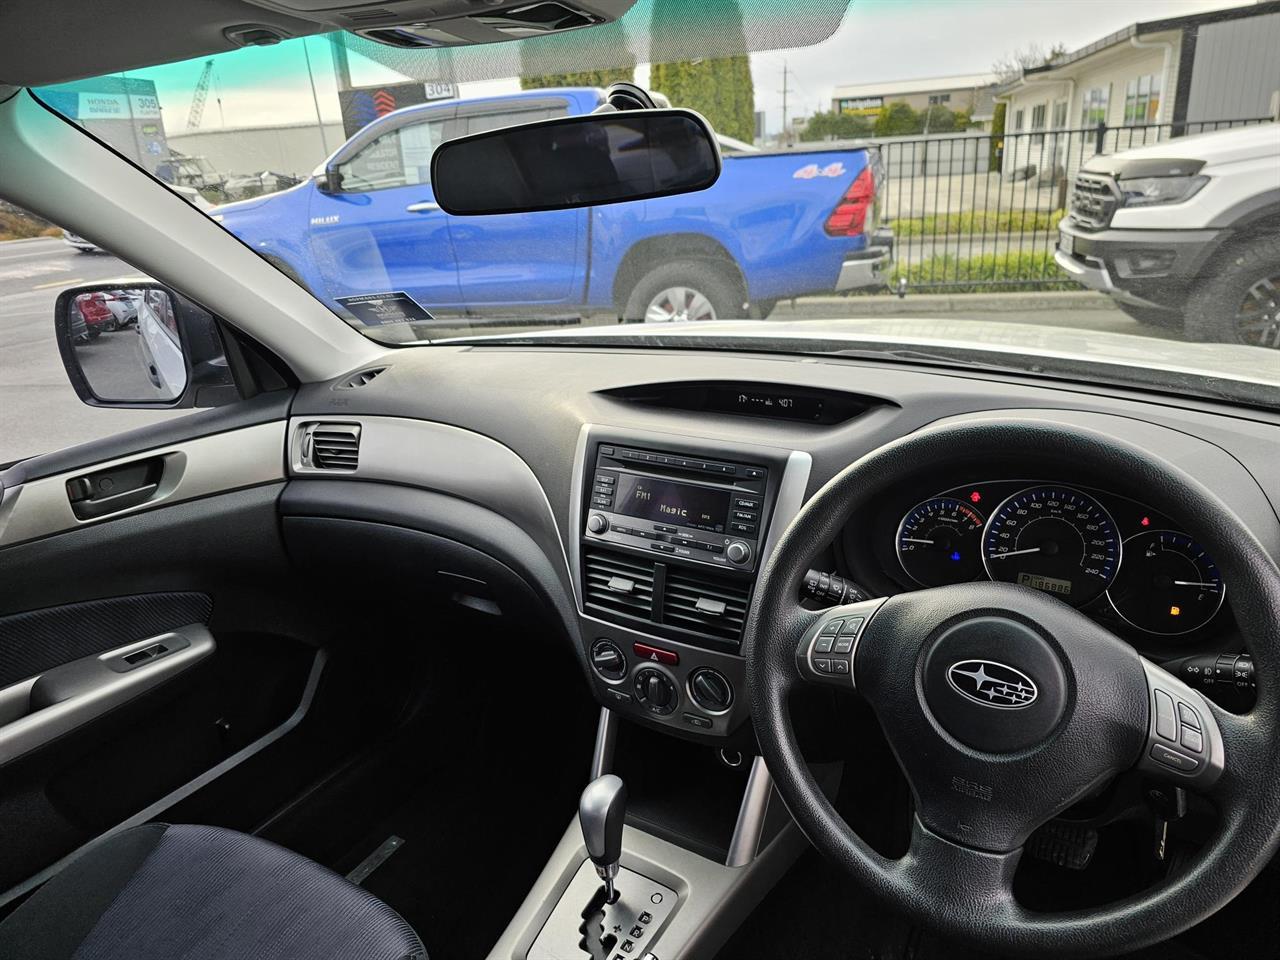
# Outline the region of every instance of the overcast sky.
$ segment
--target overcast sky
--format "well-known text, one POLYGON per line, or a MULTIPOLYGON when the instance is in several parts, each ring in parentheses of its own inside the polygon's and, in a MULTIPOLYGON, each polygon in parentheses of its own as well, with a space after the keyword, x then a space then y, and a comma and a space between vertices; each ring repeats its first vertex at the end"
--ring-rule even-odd
POLYGON ((789 69, 789 115, 798 116, 829 108, 832 89, 835 85, 987 72, 997 60, 1034 42, 1046 50, 1060 42, 1072 51, 1134 23, 1242 5, 1248 0, 905 0, 854 0, 840 29, 830 40, 802 51, 754 54, 752 60, 757 108, 766 109, 769 130, 780 129, 783 61, 789 69))
MULTIPOLYGON (((994 62, 1034 43, 1046 49, 1059 42, 1074 50, 1135 22, 1243 5, 1244 0, 853 0, 835 34, 822 43, 800 49, 752 54, 757 109, 765 109, 770 132, 781 129, 782 73, 784 61, 789 69, 788 113, 792 118, 828 108, 836 85, 990 72, 994 62)), ((317 112, 327 121, 338 121, 338 100, 329 43, 322 37, 270 47, 245 49, 218 57, 203 124, 204 129, 315 122, 317 112)), ((166 128, 170 134, 183 132, 203 58, 130 73, 156 80, 166 128)), ((356 85, 395 82, 404 78, 353 53, 350 62, 356 85)), ((499 79, 461 84, 462 96, 497 94, 519 89, 517 79, 499 79)), ((756 16, 772 14, 771 0, 754 0, 742 7, 756 16)), ((494 63, 512 63, 512 50, 495 51, 494 63)), ((636 73, 637 82, 647 85, 649 69, 642 63, 636 73)), ((484 59, 486 48, 473 48, 472 55, 484 59)), ((830 9, 831 0, 809 9, 830 9)), ((689 0, 691 11, 703 0, 689 0)), ((338 145, 326 142, 326 152, 338 145)))

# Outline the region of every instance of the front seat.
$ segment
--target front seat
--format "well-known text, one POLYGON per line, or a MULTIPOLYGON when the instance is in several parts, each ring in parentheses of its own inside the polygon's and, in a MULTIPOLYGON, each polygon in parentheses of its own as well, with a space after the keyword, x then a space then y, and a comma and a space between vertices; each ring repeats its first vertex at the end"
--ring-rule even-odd
POLYGON ((208 826, 149 824, 122 831, 69 865, 0 924, 0 956, 6 960, 220 960, 425 960, 425 949, 414 931, 395 911, 364 890, 318 864, 270 842, 222 828, 208 826))

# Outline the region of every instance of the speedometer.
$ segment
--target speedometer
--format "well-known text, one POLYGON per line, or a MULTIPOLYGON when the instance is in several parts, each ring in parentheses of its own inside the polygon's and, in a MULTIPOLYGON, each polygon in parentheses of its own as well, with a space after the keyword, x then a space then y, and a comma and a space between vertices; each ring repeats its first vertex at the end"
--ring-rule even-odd
POLYGON ((972 581, 981 573, 980 534, 985 518, 970 506, 952 497, 933 497, 911 509, 900 523, 897 539, 897 554, 905 572, 923 586, 935 586, 972 581))
POLYGON ((1071 488, 1046 486, 1025 489, 1006 499, 991 516, 983 537, 983 562, 992 579, 1028 586, 1055 595, 1074 606, 1083 606, 1103 593, 1111 583, 1120 564, 1121 544, 1113 519, 1093 497, 1071 488))

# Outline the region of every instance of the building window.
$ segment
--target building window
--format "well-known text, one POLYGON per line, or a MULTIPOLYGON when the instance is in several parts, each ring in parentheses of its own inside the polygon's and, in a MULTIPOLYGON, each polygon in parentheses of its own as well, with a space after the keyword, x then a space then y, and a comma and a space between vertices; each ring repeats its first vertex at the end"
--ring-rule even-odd
POLYGON ((1031 131, 1037 135, 1033 137, 1032 142, 1035 146, 1043 142, 1043 133, 1046 124, 1047 110, 1047 104, 1042 103, 1034 106, 1031 113, 1031 131))
POLYGON ((1159 114, 1161 87, 1160 76, 1151 74, 1129 81, 1126 87, 1124 121, 1126 125, 1136 125, 1157 123, 1159 114))
POLYGON ((1107 121, 1110 89, 1110 84, 1105 87, 1096 87, 1084 92, 1082 104, 1081 126, 1086 127, 1094 126, 1107 121))
POLYGON ((1013 125, 1013 133, 1022 133, 1024 121, 1024 110, 1021 108, 1015 111, 1013 125))
POLYGON ((951 94, 935 94, 933 95, 929 95, 928 101, 930 105, 938 105, 950 103, 951 98, 951 94))
POLYGON ((1058 130, 1065 129, 1067 125, 1068 104, 1067 101, 1059 101, 1054 104, 1051 125, 1051 129, 1058 130))

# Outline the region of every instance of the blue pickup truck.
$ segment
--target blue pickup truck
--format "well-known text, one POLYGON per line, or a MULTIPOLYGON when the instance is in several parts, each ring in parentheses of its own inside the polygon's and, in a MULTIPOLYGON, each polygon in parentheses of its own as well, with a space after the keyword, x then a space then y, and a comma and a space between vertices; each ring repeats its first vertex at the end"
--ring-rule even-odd
POLYGON ((358 132, 304 182, 286 191, 218 207, 214 218, 342 314, 343 298, 402 290, 435 316, 530 317, 550 314, 603 315, 630 321, 667 321, 764 317, 779 299, 880 285, 891 255, 890 233, 879 225, 884 171, 875 147, 811 151, 758 152, 743 144, 729 145, 720 181, 703 193, 574 210, 452 218, 435 204, 430 183, 430 156, 441 141, 504 126, 593 111, 604 99, 600 89, 562 88, 412 106, 385 115, 358 132))

